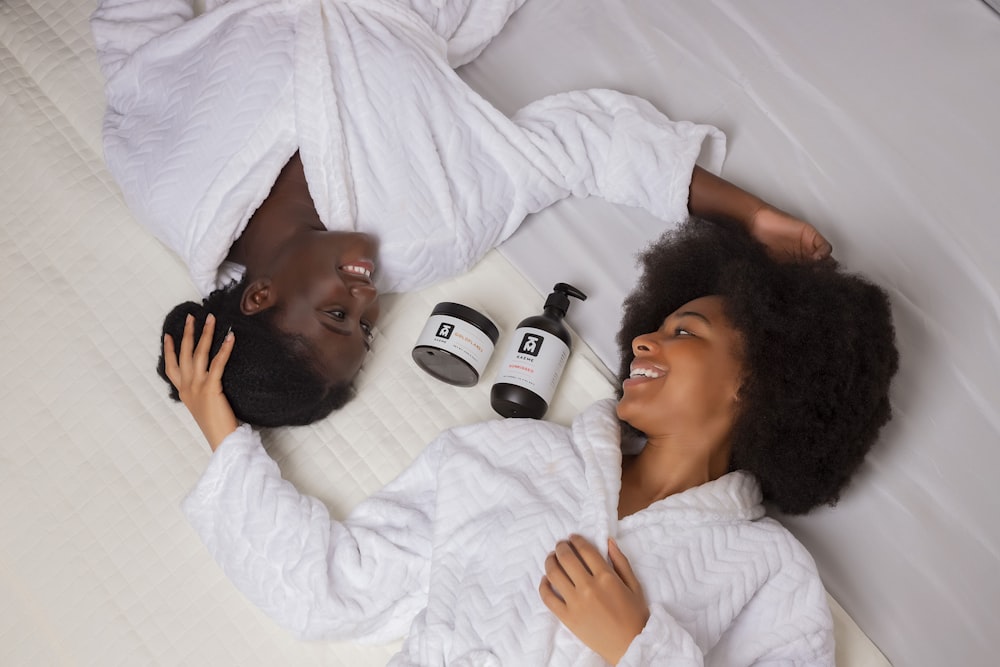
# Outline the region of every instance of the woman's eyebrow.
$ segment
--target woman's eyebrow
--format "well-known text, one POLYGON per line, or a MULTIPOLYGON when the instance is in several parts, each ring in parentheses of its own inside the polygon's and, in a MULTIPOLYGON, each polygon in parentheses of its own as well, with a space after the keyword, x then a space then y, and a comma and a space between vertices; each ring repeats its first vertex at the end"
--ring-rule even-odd
POLYGON ((695 311, 684 311, 676 314, 677 318, 691 317, 695 317, 705 322, 706 324, 711 325, 711 321, 703 314, 699 312, 695 311))

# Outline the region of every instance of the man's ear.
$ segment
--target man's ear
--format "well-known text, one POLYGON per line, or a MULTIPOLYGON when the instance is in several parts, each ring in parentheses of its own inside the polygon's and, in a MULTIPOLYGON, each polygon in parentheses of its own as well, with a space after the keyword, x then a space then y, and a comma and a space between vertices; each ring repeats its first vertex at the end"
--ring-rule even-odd
POLYGON ((265 278, 261 278, 253 281, 244 289, 240 303, 241 312, 246 315, 255 315, 274 306, 277 300, 277 295, 269 280, 265 278))

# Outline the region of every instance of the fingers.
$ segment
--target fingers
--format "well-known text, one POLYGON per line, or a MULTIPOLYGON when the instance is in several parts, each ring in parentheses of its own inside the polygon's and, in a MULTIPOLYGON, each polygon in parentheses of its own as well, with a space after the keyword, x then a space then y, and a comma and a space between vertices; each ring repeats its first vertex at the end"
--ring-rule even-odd
POLYGON ((594 572, 586 563, 574 544, 571 536, 570 540, 560 541, 556 546, 554 554, 561 568, 574 586, 580 584, 588 577, 592 576, 594 572))
POLYGON ((164 334, 163 344, 165 372, 172 383, 179 389, 184 383, 202 379, 220 381, 235 344, 235 337, 232 331, 228 331, 216 355, 209 360, 217 318, 212 314, 208 314, 196 345, 194 341, 195 318, 189 314, 186 318, 178 354, 174 339, 170 334, 164 334))
POLYGON ((209 378, 220 383, 226 365, 229 359, 235 344, 235 334, 230 330, 224 338, 219 350, 213 358, 209 367, 209 378))
POLYGON ((638 593, 641 592, 641 586, 627 558, 618 546, 614 539, 609 538, 608 543, 608 551, 612 566, 619 577, 631 591, 638 593))
POLYGON ((813 240, 813 245, 812 260, 824 260, 832 254, 832 245, 817 231, 813 240))
POLYGON ((194 356, 195 366, 197 370, 207 369, 209 365, 209 354, 213 337, 216 318, 211 313, 206 316, 205 322, 197 345, 194 351, 194 356))
MULTIPOLYGON (((547 556, 545 563, 545 569, 547 581, 563 598, 574 586, 572 578, 567 574, 555 550, 547 556)), ((560 547, 557 545, 557 552, 560 547)))
POLYGON ((607 567, 607 563, 600 551, 585 538, 575 534, 570 536, 569 541, 576 552, 580 560, 585 566, 588 572, 592 574, 597 572, 601 569, 607 567))
POLYGON ((562 600, 575 589, 583 585, 598 572, 610 569, 600 552, 582 536, 572 535, 569 539, 558 542, 553 552, 545 560, 546 582, 562 600))
POLYGON ((554 588, 547 577, 543 577, 540 583, 538 591, 541 599, 548 609, 554 612, 559 618, 564 611, 566 606, 565 601, 554 588))
POLYGON ((194 317, 190 314, 186 316, 181 343, 179 357, 179 367, 182 375, 189 373, 191 369, 192 351, 194 346, 193 339, 194 317))
POLYGON ((165 373, 176 389, 179 383, 179 375, 180 371, 178 365, 173 338, 170 334, 164 334, 163 345, 163 349, 165 373))

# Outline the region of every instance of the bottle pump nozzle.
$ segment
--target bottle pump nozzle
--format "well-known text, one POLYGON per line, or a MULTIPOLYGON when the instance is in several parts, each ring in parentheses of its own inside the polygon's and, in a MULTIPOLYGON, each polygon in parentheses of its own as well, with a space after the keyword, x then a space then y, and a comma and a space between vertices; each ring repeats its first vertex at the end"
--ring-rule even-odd
POLYGON ((544 305, 544 310, 555 309, 560 317, 564 317, 569 307, 570 302, 568 297, 572 296, 582 301, 588 298, 583 292, 571 285, 564 283, 557 283, 547 298, 544 305))

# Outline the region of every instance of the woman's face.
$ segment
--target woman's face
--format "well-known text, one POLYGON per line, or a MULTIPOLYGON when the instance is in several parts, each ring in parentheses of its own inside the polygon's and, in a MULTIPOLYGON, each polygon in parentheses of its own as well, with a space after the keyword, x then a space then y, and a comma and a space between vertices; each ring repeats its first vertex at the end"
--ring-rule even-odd
POLYGON ((635 358, 632 363, 630 377, 623 382, 623 395, 617 407, 618 417, 652 438, 667 436, 728 441, 736 411, 736 400, 742 375, 740 334, 731 326, 724 313, 722 297, 708 296, 688 302, 668 316, 658 330, 635 338, 632 347, 635 358))
POLYGON ((367 234, 347 232, 313 231, 289 243, 270 267, 267 285, 275 310, 274 322, 282 331, 303 337, 307 342, 320 372, 331 382, 351 381, 357 374, 368 351, 373 330, 379 314, 378 294, 372 280, 377 252, 377 241, 367 234))

